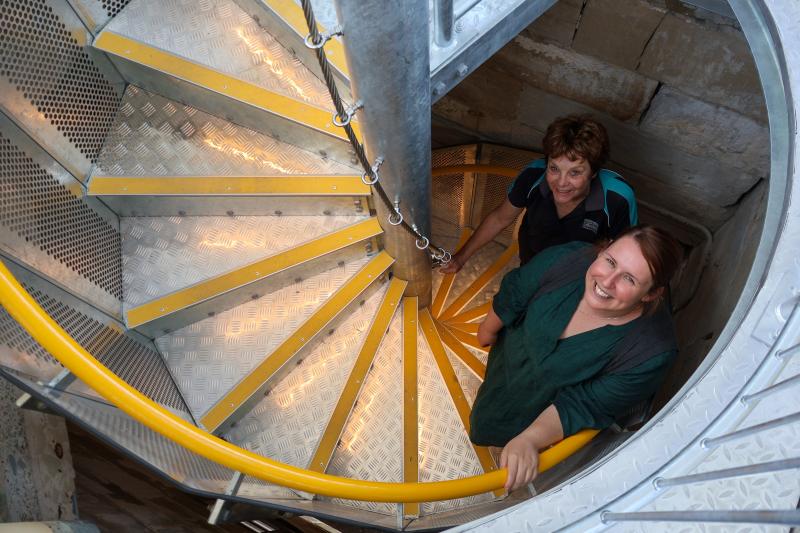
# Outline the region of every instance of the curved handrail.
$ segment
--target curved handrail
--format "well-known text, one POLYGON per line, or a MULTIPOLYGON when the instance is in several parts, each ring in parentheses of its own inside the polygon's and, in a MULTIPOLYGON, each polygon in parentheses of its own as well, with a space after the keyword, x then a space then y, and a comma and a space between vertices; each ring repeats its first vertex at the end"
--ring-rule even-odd
MULTIPOLYGON (((503 487, 508 472, 504 469, 466 478, 438 482, 398 483, 357 480, 315 472, 284 464, 253 453, 225 441, 191 424, 160 406, 123 381, 84 349, 46 313, 21 285, 4 263, 0 260, 0 303, 15 320, 42 346, 75 375, 108 401, 145 426, 189 450, 211 461, 253 477, 297 490, 345 499, 399 503, 421 502, 454 499, 489 492, 503 487)), ((582 447, 597 434, 598 430, 586 429, 563 440, 540 454, 540 471, 547 470, 582 447)))

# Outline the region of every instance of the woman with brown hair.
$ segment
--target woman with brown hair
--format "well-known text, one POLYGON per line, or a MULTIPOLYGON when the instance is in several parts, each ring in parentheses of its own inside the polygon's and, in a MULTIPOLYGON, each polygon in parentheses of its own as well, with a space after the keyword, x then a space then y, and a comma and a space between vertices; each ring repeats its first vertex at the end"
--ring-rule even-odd
POLYGON ((476 396, 471 417, 470 439, 476 444, 503 447, 499 463, 509 471, 506 487, 512 489, 530 482, 537 473, 538 451, 584 428, 605 428, 628 409, 653 395, 677 351, 669 308, 661 303, 671 278, 682 261, 682 247, 664 231, 648 226, 631 227, 599 252, 589 243, 575 242, 546 249, 527 264, 507 274, 477 335, 482 344, 491 346, 485 379, 476 396))
POLYGON ((577 240, 591 242, 605 238, 614 238, 627 227, 638 223, 637 207, 633 190, 617 173, 601 168, 608 158, 609 140, 605 128, 591 117, 573 115, 558 119, 549 125, 542 142, 545 158, 533 162, 521 172, 512 184, 502 204, 488 215, 465 244, 441 270, 444 274, 458 272, 473 254, 515 221, 522 210, 526 210, 518 235, 521 264, 525 264, 535 255, 545 248, 577 240))

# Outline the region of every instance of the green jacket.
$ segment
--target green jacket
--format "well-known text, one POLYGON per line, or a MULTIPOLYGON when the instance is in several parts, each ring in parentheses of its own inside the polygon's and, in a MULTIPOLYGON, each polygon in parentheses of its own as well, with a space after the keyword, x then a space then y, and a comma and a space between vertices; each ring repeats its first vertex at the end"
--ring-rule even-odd
POLYGON ((666 310, 651 316, 643 316, 621 326, 609 325, 563 339, 559 338, 575 311, 584 291, 585 271, 596 255, 591 244, 573 242, 544 250, 530 262, 506 275, 493 302, 493 309, 504 325, 490 351, 485 379, 477 394, 470 419, 470 438, 475 444, 502 446, 530 425, 537 416, 552 403, 556 406, 565 438, 584 428, 605 428, 628 409, 654 394, 677 351, 671 319, 666 310))

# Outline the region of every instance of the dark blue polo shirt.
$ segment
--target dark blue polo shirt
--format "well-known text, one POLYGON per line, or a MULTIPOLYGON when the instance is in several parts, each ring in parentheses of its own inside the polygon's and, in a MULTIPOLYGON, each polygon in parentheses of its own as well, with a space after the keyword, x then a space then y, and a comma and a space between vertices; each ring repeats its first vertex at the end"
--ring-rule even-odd
POLYGON ((509 188, 508 199, 513 206, 527 209, 518 233, 521 264, 525 264, 543 249, 573 241, 593 242, 603 238, 614 238, 629 226, 638 224, 638 214, 634 192, 621 176, 612 171, 601 169, 591 181, 589 194, 573 211, 562 218, 558 216, 552 193, 545 177, 547 159, 541 159, 533 162, 520 173, 509 188))

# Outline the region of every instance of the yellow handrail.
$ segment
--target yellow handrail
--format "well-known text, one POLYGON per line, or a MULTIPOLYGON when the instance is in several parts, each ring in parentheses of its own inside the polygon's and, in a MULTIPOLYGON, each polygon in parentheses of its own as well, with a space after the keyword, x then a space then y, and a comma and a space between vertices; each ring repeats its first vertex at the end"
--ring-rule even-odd
MULTIPOLYGON (((301 491, 345 499, 399 503, 424 502, 459 498, 489 492, 503 487, 508 472, 504 469, 477 476, 445 481, 417 483, 395 483, 358 480, 310 471, 284 464, 253 453, 225 441, 191 424, 168 411, 123 381, 86 351, 43 310, 19 283, 4 263, 0 260, 0 303, 13 318, 43 347, 77 377, 108 401, 145 426, 206 459, 247 475, 269 482, 301 491)), ((547 470, 582 447, 597 434, 599 430, 585 429, 540 453, 540 471, 547 470)))

